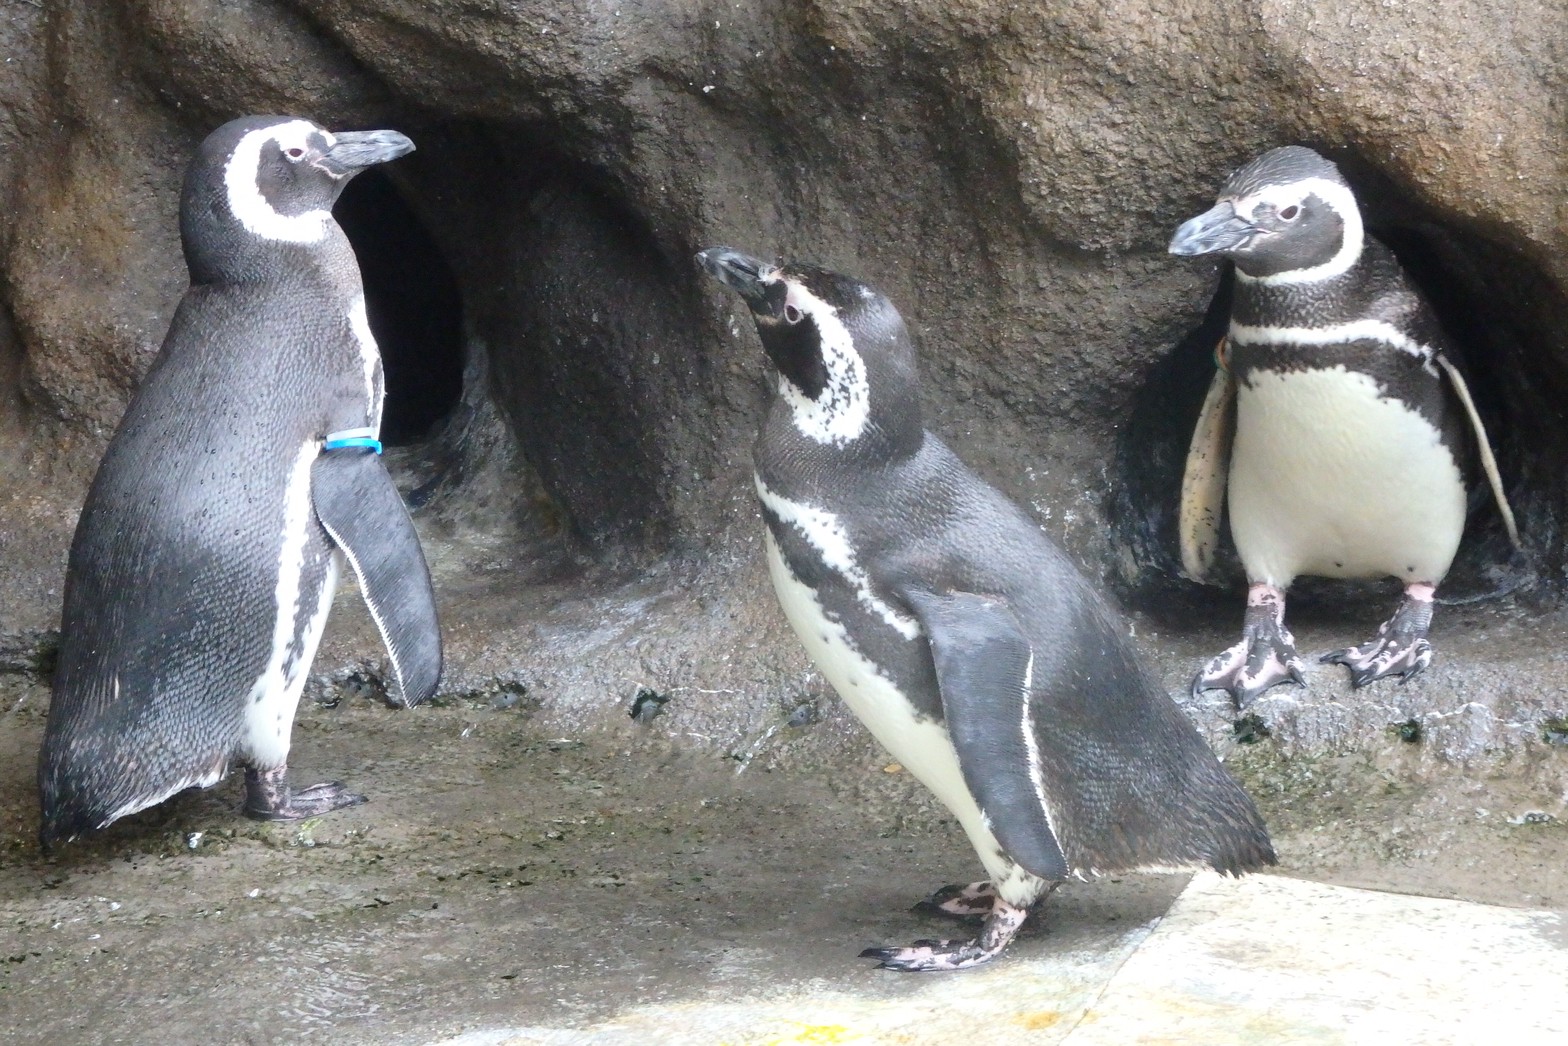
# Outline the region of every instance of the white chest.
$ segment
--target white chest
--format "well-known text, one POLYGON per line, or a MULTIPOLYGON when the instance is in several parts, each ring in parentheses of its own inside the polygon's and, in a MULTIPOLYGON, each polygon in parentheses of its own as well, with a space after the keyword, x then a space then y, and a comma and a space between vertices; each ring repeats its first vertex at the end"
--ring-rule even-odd
POLYGON ((319 590, 309 591, 306 580, 311 553, 310 540, 311 507, 310 496, 311 466, 320 448, 313 439, 304 443, 298 452, 285 493, 279 539, 278 574, 273 596, 274 612, 270 658, 245 698, 245 732, 238 755, 251 765, 267 770, 285 764, 294 714, 324 628, 337 581, 339 552, 330 551, 319 590))
POLYGON ((956 752, 944 724, 917 716, 914 708, 881 671, 852 645, 842 624, 826 615, 814 591, 793 575, 771 532, 764 534, 770 576, 784 613, 815 665, 847 705, 891 756, 932 792, 959 820, 992 880, 1012 903, 1031 903, 1043 888, 1042 881, 1028 874, 1000 853, 1000 848, 964 780, 956 752))
POLYGON ((1466 500, 1462 474, 1436 428, 1424 417, 1383 396, 1373 378, 1336 368, 1291 372, 1256 371, 1238 391, 1236 430, 1229 482, 1232 533, 1251 580, 1285 585, 1298 574, 1338 577, 1396 576, 1407 581, 1439 582, 1452 559, 1464 524, 1466 500))

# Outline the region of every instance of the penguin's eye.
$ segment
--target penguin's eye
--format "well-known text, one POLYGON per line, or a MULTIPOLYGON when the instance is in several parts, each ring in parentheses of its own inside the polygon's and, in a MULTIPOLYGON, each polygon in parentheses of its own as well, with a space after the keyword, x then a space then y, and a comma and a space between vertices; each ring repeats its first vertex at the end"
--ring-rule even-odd
POLYGON ((304 150, 299 147, 292 147, 285 150, 285 154, 290 160, 297 161, 304 156, 304 150))
POLYGON ((795 306, 787 304, 784 311, 784 315, 786 322, 792 325, 799 323, 803 317, 801 310, 795 306))
POLYGON ((1300 214, 1300 208, 1296 205, 1290 205, 1279 211, 1279 217, 1285 221, 1292 221, 1300 214))

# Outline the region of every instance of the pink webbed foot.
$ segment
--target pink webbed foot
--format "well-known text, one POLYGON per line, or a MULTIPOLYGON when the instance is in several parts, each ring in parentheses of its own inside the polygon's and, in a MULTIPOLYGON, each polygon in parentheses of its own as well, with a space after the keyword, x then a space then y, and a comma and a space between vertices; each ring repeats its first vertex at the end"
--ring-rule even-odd
POLYGON ((990 880, 971 883, 948 885, 936 891, 928 898, 917 903, 913 910, 928 914, 935 914, 958 919, 982 918, 990 914, 997 898, 996 890, 990 880))
POLYGON ((1321 659, 1325 663, 1343 664, 1350 669, 1353 688, 1359 688, 1387 676, 1398 676, 1403 683, 1430 665, 1434 651, 1426 637, 1432 617, 1434 585, 1412 585, 1407 587, 1405 596, 1394 615, 1380 626, 1376 636, 1365 644, 1325 654, 1321 659))
POLYGON ((295 791, 288 784, 286 766, 264 771, 247 768, 245 773, 246 793, 244 812, 246 816, 259 820, 298 820, 316 816, 339 809, 368 802, 366 795, 350 792, 342 782, 325 782, 295 791))
MULTIPOLYGON (((1026 921, 1030 908, 1011 905, 994 894, 978 937, 971 940, 919 940, 906 947, 868 948, 860 953, 861 957, 879 960, 879 968, 905 972, 921 972, 965 969, 990 961, 1002 953, 1026 921)), ((950 914, 979 914, 971 912, 960 912, 938 900, 951 890, 970 891, 972 887, 948 887, 933 896, 932 905, 950 914)), ((970 896, 956 907, 966 907, 979 902, 978 896, 970 896)))
POLYGON ((1207 689, 1229 690, 1239 710, 1244 709, 1271 687, 1288 682, 1304 687, 1303 664, 1295 648, 1294 638, 1284 624, 1284 591, 1274 586, 1257 584, 1250 587, 1242 640, 1208 661, 1191 683, 1194 696, 1207 689))

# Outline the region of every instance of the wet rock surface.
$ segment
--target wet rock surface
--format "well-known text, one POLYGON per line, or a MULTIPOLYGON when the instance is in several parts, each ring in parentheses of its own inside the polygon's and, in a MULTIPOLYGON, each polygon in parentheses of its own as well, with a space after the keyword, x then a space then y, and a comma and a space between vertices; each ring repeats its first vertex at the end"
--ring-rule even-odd
MULTIPOLYGON (((651 1008, 788 999, 900 1000, 918 1015, 932 978, 887 974, 854 957, 862 947, 951 934, 962 927, 909 909, 937 885, 970 879, 979 867, 959 830, 906 773, 895 770, 837 705, 815 725, 703 740, 677 708, 641 725, 608 693, 604 725, 580 729, 525 698, 509 705, 489 695, 446 698, 420 710, 392 710, 356 683, 317 687, 296 725, 294 767, 300 783, 339 778, 372 796, 368 805, 303 823, 266 825, 241 818, 238 781, 186 794, 41 860, 33 843, 37 809, 29 780, 48 695, 10 674, 0 689, 0 999, 10 1043, 144 1041, 150 1027, 166 1043, 430 1042, 475 1029, 524 1026, 580 1028, 651 1008)), ((1470 771, 1426 764, 1406 750, 1288 757, 1264 742, 1233 750, 1229 761, 1254 792, 1275 830, 1284 873, 1377 888, 1541 908, 1568 908, 1568 830, 1561 803, 1566 768, 1561 753, 1470 771)), ((997 966, 1000 975, 1049 956, 1074 957, 1084 976, 1125 952, 1124 938, 1164 914, 1186 876, 1136 877, 1065 885, 997 966)), ((1084 1004, 1069 984, 1039 983, 1021 1018, 1069 1025, 1084 1004)))

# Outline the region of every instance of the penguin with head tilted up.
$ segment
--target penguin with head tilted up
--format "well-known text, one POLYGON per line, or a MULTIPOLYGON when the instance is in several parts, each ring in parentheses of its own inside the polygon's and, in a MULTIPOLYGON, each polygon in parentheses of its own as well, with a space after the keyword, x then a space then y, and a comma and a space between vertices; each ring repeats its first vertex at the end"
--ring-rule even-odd
POLYGON ((441 644, 430 578, 414 529, 378 453, 384 379, 353 251, 330 211, 342 188, 358 172, 412 151, 410 140, 393 131, 332 133, 306 120, 252 116, 225 124, 205 139, 187 172, 181 202, 181 234, 191 280, 156 360, 136 392, 105 454, 79 519, 68 562, 58 664, 39 767, 43 846, 99 828, 188 788, 212 786, 235 761, 246 767, 245 813, 264 819, 301 819, 365 800, 336 782, 293 790, 286 773, 293 716, 322 633, 343 557, 351 564, 391 656, 395 697, 412 706, 433 693, 441 672, 441 644))
POLYGON ((1250 585, 1242 640, 1206 663, 1193 682, 1194 691, 1223 687, 1244 707, 1269 687, 1287 680, 1302 685, 1302 665, 1284 620, 1285 591, 1299 575, 1350 578, 1394 576, 1405 586, 1402 604, 1369 642, 1325 655, 1323 661, 1347 665, 1356 688, 1392 674, 1407 679, 1428 666, 1433 655, 1427 636, 1435 593, 1457 551, 1467 514, 1467 478, 1474 449, 1515 546, 1518 534, 1482 423, 1460 372, 1447 357, 1437 320, 1388 249, 1365 233, 1355 196, 1335 165, 1305 147, 1284 147, 1267 152, 1230 175, 1212 209, 1180 226, 1168 249, 1177 255, 1220 255, 1236 265, 1230 329, 1194 435, 1183 486, 1180 526, 1184 570, 1200 581, 1211 566, 1228 487, 1230 530, 1250 585))
POLYGON ((820 671, 883 746, 954 813, 977 851, 989 880, 941 891, 931 900, 945 913, 985 917, 980 936, 863 952, 896 970, 958 969, 993 959, 1010 942, 1034 904, 1066 877, 1207 867, 1234 874, 1275 861, 1265 828, 1253 805, 1188 721, 1138 662, 1122 622, 1033 520, 975 474, 922 425, 914 348, 898 311, 886 297, 858 281, 808 265, 773 266, 722 247, 699 253, 699 264, 747 303, 778 382, 754 448, 755 483, 763 514, 769 571, 786 616, 820 671))

